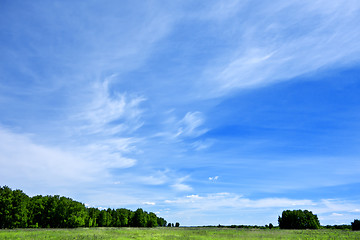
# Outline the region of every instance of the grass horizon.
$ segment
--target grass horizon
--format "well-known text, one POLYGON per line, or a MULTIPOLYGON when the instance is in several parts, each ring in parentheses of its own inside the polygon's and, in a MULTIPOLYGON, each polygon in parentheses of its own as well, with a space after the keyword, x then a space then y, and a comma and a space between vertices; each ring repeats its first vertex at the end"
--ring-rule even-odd
POLYGON ((95 228, 84 228, 62 229, 4 229, 0 230, 0 239, 88 239, 173 239, 258 239, 360 239, 360 231, 341 230, 337 229, 297 230, 269 229, 249 228, 250 229, 223 227, 225 228, 207 227, 189 227, 169 228, 165 227, 147 228, 130 228, 99 227, 95 228))

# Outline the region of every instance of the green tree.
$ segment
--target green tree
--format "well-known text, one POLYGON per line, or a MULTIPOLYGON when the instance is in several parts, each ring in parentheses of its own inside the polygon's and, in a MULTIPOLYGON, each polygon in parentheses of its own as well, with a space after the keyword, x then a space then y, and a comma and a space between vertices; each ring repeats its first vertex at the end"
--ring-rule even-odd
POLYGON ((132 225, 134 227, 145 227, 146 225, 146 220, 145 211, 144 213, 143 209, 139 208, 135 211, 133 218, 132 225))
POLYGON ((16 190, 12 191, 9 187, 5 186, 0 188, 0 228, 24 228, 28 226, 29 218, 30 215, 27 206, 29 202, 29 197, 24 193, 20 190, 16 190))
POLYGON ((129 225, 129 220, 131 217, 131 211, 127 209, 121 208, 116 210, 119 214, 120 224, 121 222, 121 227, 128 227, 129 225))
POLYGON ((0 189, 0 227, 3 228, 12 228, 12 211, 13 205, 12 207, 13 200, 13 196, 12 191, 9 187, 5 186, 1 188, 0 189))
POLYGON ((153 212, 150 212, 148 215, 148 217, 146 225, 148 227, 156 227, 158 226, 157 217, 153 212))
POLYGON ((316 229, 320 228, 320 224, 316 214, 315 216, 311 211, 305 210, 287 210, 282 212, 282 216, 278 218, 279 226, 282 229, 316 229))
POLYGON ((158 226, 165 227, 166 227, 167 223, 167 222, 164 218, 158 217, 157 220, 158 226))
POLYGON ((26 228, 24 227, 58 228, 93 227, 123 227, 127 226, 138 227, 147 227, 166 226, 166 221, 162 218, 158 218, 155 213, 148 213, 140 208, 134 212, 127 209, 114 209, 100 210, 96 208, 86 208, 84 204, 65 197, 60 197, 59 195, 51 196, 50 195, 44 196, 38 195, 30 198, 20 190, 11 190, 8 186, 0 187, 0 228, 26 228))
POLYGON ((31 198, 28 206, 30 214, 29 221, 29 226, 34 227, 43 227, 43 216, 45 207, 43 203, 44 198, 40 195, 38 195, 31 198))
POLYGON ((98 219, 100 214, 100 210, 97 208, 95 208, 91 207, 93 208, 88 208, 87 207, 88 217, 86 225, 88 227, 97 227, 98 225, 98 219))
POLYGON ((24 193, 20 190, 14 190, 13 192, 12 205, 12 227, 17 228, 26 228, 28 224, 28 215, 29 215, 28 211, 27 206, 29 202, 29 197, 24 193))
POLYGON ((355 219, 354 222, 351 223, 351 227, 353 231, 359 231, 360 229, 360 220, 355 219))
POLYGON ((101 210, 99 215, 98 224, 99 227, 107 227, 111 226, 111 220, 112 222, 111 214, 106 210, 101 210))
POLYGON ((67 219, 67 227, 75 228, 77 227, 81 227, 85 226, 86 218, 88 217, 87 212, 84 205, 82 203, 74 201, 70 201, 70 205, 68 210, 67 219))

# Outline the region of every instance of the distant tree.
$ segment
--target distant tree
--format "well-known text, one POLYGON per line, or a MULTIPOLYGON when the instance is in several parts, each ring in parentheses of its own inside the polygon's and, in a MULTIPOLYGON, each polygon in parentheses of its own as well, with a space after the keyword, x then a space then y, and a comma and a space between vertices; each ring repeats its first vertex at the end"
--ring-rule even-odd
POLYGON ((355 219, 354 222, 351 223, 352 230, 355 231, 359 231, 360 229, 360 220, 355 219))
POLYGON ((171 227, 173 225, 170 223, 168 223, 167 227, 171 227))
POLYGON ((271 222, 269 225, 269 229, 272 229, 273 228, 273 224, 271 222))
POLYGON ((292 210, 287 210, 282 212, 282 216, 278 218, 279 226, 282 229, 316 229, 320 228, 320 224, 316 214, 315 216, 311 211, 305 210, 296 210, 290 211, 292 210))
POLYGON ((176 222, 175 227, 180 227, 180 226, 179 222, 176 222))
POLYGON ((352 228, 352 226, 350 225, 343 224, 341 225, 329 225, 323 226, 323 228, 328 229, 336 229, 347 230, 351 230, 352 228))

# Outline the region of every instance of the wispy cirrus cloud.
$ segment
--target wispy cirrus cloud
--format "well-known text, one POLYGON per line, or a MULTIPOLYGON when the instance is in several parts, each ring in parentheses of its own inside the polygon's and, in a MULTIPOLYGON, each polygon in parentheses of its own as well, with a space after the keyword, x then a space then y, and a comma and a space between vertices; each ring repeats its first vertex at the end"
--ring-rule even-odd
POLYGON ((170 186, 177 191, 186 191, 184 192, 192 191, 193 189, 190 185, 185 183, 185 181, 189 179, 189 176, 184 176, 186 177, 182 177, 175 180, 175 183, 170 186))
POLYGON ((310 200, 299 200, 283 198, 268 198, 253 200, 244 197, 240 195, 225 192, 221 193, 208 194, 204 196, 196 195, 190 195, 180 198, 173 200, 165 200, 166 203, 173 204, 177 204, 186 205, 187 208, 201 210, 199 209, 205 210, 212 211, 210 210, 220 209, 224 207, 229 208, 270 208, 281 207, 312 206, 316 204, 310 200))
POLYGON ((178 136, 191 137, 196 137, 201 135, 207 132, 209 130, 205 129, 200 129, 200 126, 204 124, 204 119, 203 115, 199 112, 188 112, 178 123, 178 127, 177 132, 175 136, 178 137, 178 136))
POLYGON ((120 93, 116 92, 111 95, 109 85, 113 76, 101 82, 96 82, 91 90, 92 94, 89 96, 90 102, 85 104, 82 111, 76 114, 74 120, 79 122, 81 125, 76 128, 86 134, 91 134, 112 135, 125 132, 130 133, 135 131, 142 126, 141 115, 143 111, 140 107, 141 103, 147 99, 141 96, 130 96, 126 93, 120 93))
POLYGON ((234 34, 239 40, 234 49, 226 55, 219 58, 218 65, 210 65, 205 75, 210 79, 210 86, 217 87, 210 92, 216 96, 227 94, 230 91, 238 89, 260 87, 292 78, 337 64, 345 65, 354 63, 359 60, 360 44, 353 39, 360 39, 360 34, 356 27, 359 17, 357 13, 360 8, 360 4, 355 1, 349 1, 345 3, 322 1, 294 1, 290 2, 276 1, 270 4, 264 3, 258 4, 257 12, 252 15, 244 13, 249 6, 237 8, 243 22, 239 31, 234 34))
MULTIPOLYGON (((203 127, 205 120, 204 114, 198 111, 192 112, 187 112, 181 119, 176 117, 172 115, 172 111, 170 111, 169 114, 171 116, 167 116, 163 122, 164 127, 164 131, 155 134, 154 137, 162 137, 171 139, 194 138, 198 137, 206 133, 209 130, 203 127)), ((198 146, 194 145, 195 149, 198 146)))

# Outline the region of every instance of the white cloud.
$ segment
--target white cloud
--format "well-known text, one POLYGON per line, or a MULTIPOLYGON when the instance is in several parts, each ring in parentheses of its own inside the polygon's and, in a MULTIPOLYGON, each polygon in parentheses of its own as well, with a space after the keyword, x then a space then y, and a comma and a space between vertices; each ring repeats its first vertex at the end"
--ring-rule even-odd
POLYGON ((171 185, 171 187, 172 187, 177 191, 191 191, 194 189, 189 185, 184 183, 189 177, 190 176, 187 176, 183 177, 176 179, 174 184, 171 185))
POLYGON ((343 214, 337 213, 333 213, 330 215, 335 216, 339 216, 340 217, 345 215, 343 214))
POLYGON ((76 115, 75 120, 79 122, 81 125, 76 127, 83 133, 90 134, 112 135, 119 133, 128 132, 130 133, 135 131, 142 126, 141 115, 143 111, 141 109, 139 105, 146 100, 144 97, 138 96, 130 96, 125 93, 118 93, 110 94, 110 89, 109 85, 116 76, 112 76, 101 82, 96 82, 90 91, 93 93, 88 96, 91 100, 83 106, 84 110, 76 115))
POLYGON ((176 183, 172 185, 171 185, 175 190, 180 191, 191 191, 193 190, 192 187, 186 184, 180 183, 176 183))
POLYGON ((154 202, 143 202, 143 205, 149 205, 153 206, 157 204, 154 202))
POLYGON ((318 205, 316 208, 316 212, 320 214, 333 213, 337 213, 341 214, 348 213, 353 213, 357 211, 353 211, 360 208, 359 204, 353 201, 342 200, 338 199, 321 199, 323 200, 319 201, 318 205))
POLYGON ((71 152, 65 151, 59 148, 43 146, 32 142, 29 136, 13 133, 0 127, 0 140, 2 143, 0 146, 0 182, 11 185, 12 184, 20 185, 33 184, 42 184, 56 186, 67 186, 75 183, 86 182, 95 180, 95 176, 102 169, 97 166, 96 162, 88 161, 80 156, 71 152))
MULTIPOLYGON (((359 1, 348 1, 344 3, 319 0, 320 1, 273 1, 269 3, 264 2, 254 7, 246 6, 241 11, 251 8, 250 12, 241 12, 239 16, 244 25, 238 26, 239 32, 235 31, 231 37, 239 39, 237 47, 220 58, 217 66, 211 65, 206 73, 207 79, 211 79, 208 87, 212 89, 211 94, 222 95, 236 89, 260 87, 276 82, 287 80, 303 74, 312 72, 334 64, 344 65, 353 63, 359 59, 360 47, 360 33, 357 28, 360 17, 357 13, 360 8, 359 1)), ((233 24, 239 24, 238 20, 233 24)))
POLYGON ((210 180, 208 181, 214 181, 218 180, 219 176, 214 176, 216 177, 211 177, 207 178, 210 180))
POLYGON ((215 141, 211 139, 206 139, 204 140, 200 140, 193 143, 190 145, 197 151, 199 151, 204 150, 209 148, 213 145, 215 141))
POLYGON ((278 198, 278 197, 254 199, 244 197, 244 196, 232 193, 225 192, 223 193, 212 193, 203 195, 197 194, 183 196, 178 198, 165 200, 164 203, 174 210, 170 213, 166 213, 180 220, 185 224, 193 224, 197 222, 206 222, 206 224, 260 224, 266 224, 276 220, 283 210, 290 209, 307 209, 318 215, 322 225, 331 224, 341 224, 348 223, 356 217, 354 213, 353 209, 359 209, 359 205, 348 201, 332 199, 332 200, 325 199, 321 200, 278 198), (246 218, 246 221, 241 221, 239 216, 246 218), (221 222, 217 222, 220 215, 221 222), (192 216, 190 219, 186 216, 192 216), (251 211, 251 216, 248 215, 251 211))
MULTIPOLYGON (((173 115, 173 110, 166 112, 167 118, 161 123, 165 129, 162 131, 157 133, 152 137, 161 137, 177 141, 186 138, 195 138, 200 136, 206 133, 208 129, 202 127, 205 121, 205 117, 202 113, 198 111, 192 112, 187 112, 183 118, 179 119, 173 115)), ((211 146, 212 142, 210 139, 206 141, 196 141, 190 145, 196 150, 201 150, 211 146)))
POLYGON ((200 126, 203 125, 204 121, 204 116, 199 112, 187 112, 183 119, 178 122, 178 128, 177 132, 175 136, 178 137, 178 136, 193 137, 197 137, 207 132, 209 130, 205 129, 199 129, 200 126))
POLYGON ((173 200, 167 200, 166 203, 179 205, 186 209, 196 209, 200 211, 209 210, 217 210, 223 208, 243 209, 252 208, 281 208, 288 207, 292 208, 297 207, 307 207, 316 205, 317 204, 310 200, 303 200, 283 198, 266 198, 262 199, 252 200, 248 198, 244 198, 243 196, 229 193, 215 193, 213 194, 209 194, 205 196, 196 195, 192 195, 180 198, 173 200))
POLYGON ((117 144, 113 145, 106 141, 102 144, 94 144, 86 146, 81 146, 74 149, 82 157, 97 163, 98 167, 107 168, 127 168, 132 166, 136 164, 136 160, 132 158, 125 157, 121 154, 128 152, 121 149, 126 149, 126 145, 131 144, 131 140, 129 142, 124 139, 124 146, 119 148, 117 144))
MULTIPOLYGON (((125 168, 133 166, 137 160, 129 158, 121 156, 121 152, 117 153, 113 149, 108 146, 77 146, 73 148, 52 147, 36 143, 32 140, 31 135, 27 135, 10 132, 9 130, 0 127, 0 141, 3 143, 0 147, 0 182, 7 185, 23 187, 27 189, 37 186, 50 187, 56 189, 64 187, 71 189, 81 184, 85 184, 107 182, 110 175, 109 176, 108 168, 125 168)), ((36 192, 33 188, 32 192, 36 192)))
POLYGON ((166 174, 166 170, 165 172, 159 171, 158 171, 153 175, 147 176, 143 176, 139 177, 138 181, 144 184, 149 185, 162 185, 168 182, 169 180, 169 179, 166 174))

